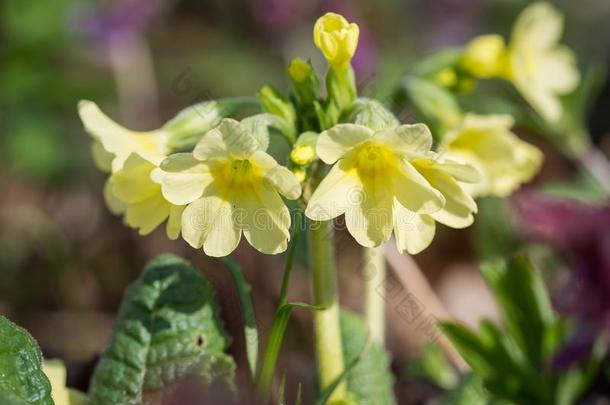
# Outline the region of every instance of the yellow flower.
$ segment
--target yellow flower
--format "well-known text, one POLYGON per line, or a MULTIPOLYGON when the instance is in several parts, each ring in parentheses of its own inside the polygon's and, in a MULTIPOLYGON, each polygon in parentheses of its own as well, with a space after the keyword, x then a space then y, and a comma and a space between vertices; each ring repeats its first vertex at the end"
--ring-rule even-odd
POLYGON ((534 146, 521 140, 511 131, 514 121, 510 115, 493 115, 483 116, 467 114, 459 128, 447 134, 444 139, 441 148, 448 158, 460 159, 477 168, 481 174, 481 181, 463 186, 474 196, 494 195, 504 197, 510 194, 523 183, 527 182, 539 171, 543 158, 542 152, 534 146))
POLYGON ((51 383, 51 393, 53 400, 56 405, 82 405, 87 403, 87 399, 86 395, 76 390, 67 387, 66 382, 67 374, 65 366, 61 360, 44 360, 42 369, 51 383))
POLYGON ((513 28, 509 50, 509 63, 507 75, 524 97, 541 116, 550 122, 556 122, 561 116, 561 106, 558 95, 570 93, 577 87, 580 79, 573 52, 568 48, 558 44, 563 28, 563 17, 551 4, 544 2, 538 2, 529 6, 520 14, 513 28))
POLYGON ((463 189, 463 183, 476 183, 480 177, 478 171, 471 166, 448 159, 431 152, 427 157, 411 161, 414 167, 434 188, 441 192, 446 201, 442 209, 430 214, 422 214, 406 209, 399 204, 394 204, 394 227, 396 244, 399 251, 406 251, 410 254, 417 254, 429 246, 433 239, 437 222, 453 228, 464 228, 470 226, 474 221, 474 215, 477 211, 476 201, 463 189))
POLYGON ((357 48, 359 33, 359 28, 357 24, 348 22, 343 16, 335 13, 327 13, 316 21, 313 32, 314 43, 321 51, 333 69, 337 70, 341 70, 345 69, 351 60, 357 48))
POLYGON ((97 165, 103 169, 105 164, 101 160, 108 160, 109 156, 113 156, 111 164, 112 171, 119 170, 130 154, 134 152, 150 161, 159 163, 170 151, 168 144, 168 132, 160 130, 145 132, 131 131, 119 125, 104 114, 94 102, 83 100, 78 103, 79 114, 86 130, 95 139, 94 148, 94 159, 97 165))
POLYGON ((472 40, 467 46, 460 60, 460 66, 473 75, 477 77, 484 78, 497 77, 502 75, 506 68, 506 48, 504 40, 500 35, 491 34, 477 37, 472 40))
MULTIPOLYGON (((313 193, 306 209, 306 215, 313 220, 329 220, 344 214, 348 231, 363 246, 376 246, 389 239, 393 229, 396 236, 399 249, 414 252, 430 243, 422 233, 414 230, 415 221, 423 221, 427 229, 434 225, 433 214, 442 210, 446 201, 463 198, 463 193, 451 177, 444 174, 457 170, 464 165, 443 162, 431 163, 434 157, 431 153, 432 135, 424 124, 404 125, 389 129, 374 131, 364 126, 353 124, 340 124, 320 134, 317 144, 317 154, 324 163, 335 164, 313 193)), ((468 166, 464 166, 466 171, 473 171, 468 166)))
POLYGON ((138 229, 142 236, 150 233, 167 219, 166 232, 169 239, 176 239, 180 232, 181 216, 184 209, 183 205, 173 205, 163 197, 161 190, 161 181, 164 174, 158 166, 136 153, 132 153, 127 158, 121 168, 112 174, 107 182, 104 193, 107 205, 114 214, 123 214, 125 223, 130 227, 138 229))
POLYGON ((292 172, 277 163, 270 155, 259 149, 259 145, 243 124, 231 119, 223 119, 219 126, 204 135, 192 153, 171 154, 160 166, 165 173, 161 181, 163 194, 167 200, 177 205, 188 204, 182 216, 182 236, 192 247, 201 248, 210 256, 226 256, 236 248, 243 234, 252 246, 263 253, 276 254, 286 249, 289 236, 290 214, 280 195, 290 199, 297 199, 301 193, 299 181, 292 172))
POLYGON ((92 150, 94 161, 101 170, 111 174, 104 187, 104 197, 109 210, 116 215, 124 215, 124 221, 128 226, 138 229, 140 234, 145 235, 151 232, 167 219, 166 231, 169 239, 176 239, 180 232, 180 217, 184 207, 173 205, 162 197, 160 179, 163 174, 157 167, 171 150, 167 144, 168 133, 162 130, 147 132, 139 132, 131 131, 114 122, 103 113, 95 103, 88 101, 81 101, 78 106, 81 119, 86 129, 94 139, 92 150))

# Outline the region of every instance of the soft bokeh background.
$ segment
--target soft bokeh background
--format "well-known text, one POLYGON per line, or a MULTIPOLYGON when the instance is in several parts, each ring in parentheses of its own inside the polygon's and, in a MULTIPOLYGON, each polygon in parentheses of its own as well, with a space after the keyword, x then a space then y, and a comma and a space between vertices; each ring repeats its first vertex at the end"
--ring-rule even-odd
MULTIPOLYGON (((338 11, 361 26, 361 40, 354 62, 362 93, 385 98, 411 64, 437 48, 463 44, 475 35, 491 32, 507 34, 516 15, 529 2, 518 0, 319 1, 309 0, 192 0, 40 1, 2 0, 0 10, 0 312, 31 331, 47 357, 60 357, 69 364, 69 383, 84 390, 96 357, 104 346, 124 290, 136 278, 146 262, 159 252, 173 251, 195 262, 216 286, 228 329, 234 338, 231 351, 245 371, 241 319, 236 292, 223 265, 180 242, 167 241, 163 229, 143 238, 106 210, 101 193, 104 176, 93 167, 89 141, 75 111, 79 99, 95 100, 109 115, 132 129, 153 129, 183 108, 198 101, 236 95, 252 95, 266 83, 287 90, 285 68, 293 56, 309 57, 321 71, 323 62, 311 39, 312 22, 325 11, 338 11)), ((482 316, 497 317, 494 303, 475 267, 477 260, 524 243, 503 229, 510 226, 510 214, 499 200, 482 200, 476 227, 460 231, 440 228, 432 246, 413 260, 390 252, 390 265, 401 276, 388 282, 409 285, 427 317, 448 314, 474 325, 482 316)), ((565 42, 575 49, 583 65, 604 66, 610 59, 610 3, 606 0, 556 1, 567 17, 565 42)), ((434 389, 410 375, 405 366, 434 335, 408 321, 400 312, 400 299, 388 295, 388 341, 397 380, 396 389, 401 403, 414 403, 432 395, 434 389)), ((277 299, 285 256, 262 257, 244 242, 236 253, 253 285, 256 310, 262 332, 268 330, 277 299)), ((278 369, 287 371, 288 391, 293 392, 298 382, 303 382, 308 403, 314 382, 311 324, 307 312, 297 312, 290 325, 278 369)), ((338 241, 342 302, 347 306, 360 311, 363 299, 359 249, 346 233, 339 231, 338 241)), ((545 151, 546 160, 534 184, 571 179, 576 168, 543 139, 522 134, 545 151)), ((591 110, 590 129, 596 145, 610 152, 610 89, 608 85, 591 110)), ((290 290, 291 298, 308 301, 308 280, 304 262, 304 247, 299 247, 300 257, 290 290)), ((551 286, 560 286, 566 274, 557 266, 546 274, 551 286)))

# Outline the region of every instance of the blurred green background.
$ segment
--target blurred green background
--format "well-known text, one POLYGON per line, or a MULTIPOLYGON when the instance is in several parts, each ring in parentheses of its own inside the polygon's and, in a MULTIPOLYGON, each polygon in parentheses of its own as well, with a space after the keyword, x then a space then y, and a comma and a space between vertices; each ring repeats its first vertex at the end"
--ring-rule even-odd
MULTIPOLYGON (((180 242, 169 242, 161 230, 142 238, 106 210, 102 197, 103 174, 95 170, 90 153, 90 140, 78 118, 75 107, 79 99, 95 100, 112 118, 132 129, 153 129, 185 107, 202 100, 239 95, 254 95, 265 83, 287 90, 286 68, 292 56, 308 57, 321 72, 324 62, 310 39, 314 20, 325 11, 338 11, 361 26, 361 40, 354 64, 362 94, 386 98, 402 76, 416 60, 441 47, 462 45, 476 35, 492 32, 508 35, 516 14, 529 2, 520 0, 317 1, 313 0, 190 0, 40 1, 2 0, 0 10, 0 312, 31 331, 48 357, 61 357, 70 364, 70 383, 84 387, 92 363, 105 343, 122 294, 150 258, 159 252, 172 251, 196 262, 217 288, 229 332, 235 337, 232 350, 242 364, 244 359, 236 294, 222 265, 180 242)), ((494 305, 476 269, 477 247, 475 232, 498 231, 500 218, 495 211, 481 211, 479 227, 461 231, 442 229, 430 248, 415 258, 451 314, 473 324, 482 316, 495 316, 494 305)), ((566 17, 565 42, 575 49, 582 64, 603 66, 610 61, 610 2, 606 0, 556 1, 566 17)), ((237 254, 254 286, 255 302, 262 330, 268 329, 280 285, 283 257, 262 257, 244 243, 237 254)), ((288 370, 288 378, 314 384, 309 314, 297 314, 279 365, 288 370)), ((340 234, 342 297, 346 305, 358 310, 361 306, 358 248, 346 235, 340 234)), ((535 182, 570 178, 575 170, 570 163, 543 140, 526 138, 545 150, 545 166, 535 182)), ((604 151, 610 150, 608 115, 610 111, 609 90, 597 102, 590 120, 594 141, 604 151)), ((389 342, 397 368, 419 349, 403 331, 390 330, 389 342)), ((426 387, 401 391, 400 387, 418 384, 398 374, 400 402, 409 403, 427 395, 426 387)), ((293 283, 291 295, 307 300, 307 277, 302 263, 293 283)))

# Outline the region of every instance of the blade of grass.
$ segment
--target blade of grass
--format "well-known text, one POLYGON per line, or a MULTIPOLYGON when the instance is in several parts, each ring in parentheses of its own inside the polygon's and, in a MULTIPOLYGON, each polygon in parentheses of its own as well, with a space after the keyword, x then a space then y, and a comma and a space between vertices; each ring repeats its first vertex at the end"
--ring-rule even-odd
POLYGON ((282 343, 289 318, 295 308, 304 308, 317 310, 318 308, 309 304, 296 302, 285 304, 279 309, 275 316, 268 339, 265 352, 257 382, 257 388, 262 397, 266 399, 270 396, 271 386, 279 352, 282 343))
POLYGON ((294 230, 291 236, 291 241, 288 252, 287 259, 284 271, 280 293, 278 307, 278 311, 286 303, 287 299, 287 292, 293 266, 296 249, 298 243, 298 239, 300 232, 302 217, 303 213, 301 210, 297 210, 295 217, 294 226, 294 230))
POLYGON ((252 380, 256 381, 256 374, 258 358, 258 346, 259 340, 256 319, 251 297, 251 287, 244 275, 238 262, 229 255, 223 259, 229 270, 237 288, 240 300, 242 312, 244 320, 244 332, 247 357, 252 380))

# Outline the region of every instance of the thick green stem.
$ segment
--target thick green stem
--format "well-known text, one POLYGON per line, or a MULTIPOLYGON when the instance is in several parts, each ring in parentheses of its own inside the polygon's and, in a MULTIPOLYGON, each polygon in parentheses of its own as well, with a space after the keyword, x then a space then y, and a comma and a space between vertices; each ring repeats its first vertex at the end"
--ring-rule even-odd
POLYGON ((383 252, 383 246, 368 248, 364 248, 364 261, 363 274, 365 289, 365 316, 371 339, 375 342, 383 346, 385 338, 385 300, 381 293, 377 291, 379 286, 383 283, 386 276, 386 267, 383 252))
MULTIPOLYGON (((312 276, 312 282, 313 304, 322 308, 315 312, 314 318, 316 353, 320 385, 322 390, 331 385, 344 371, 343 353, 339 319, 339 308, 337 282, 337 274, 334 256, 334 243, 332 222, 328 221, 322 222, 310 221, 308 232, 310 268, 312 276)), ((336 388, 329 399, 328 403, 339 403, 345 400, 347 393, 346 384, 342 381, 336 388)))

